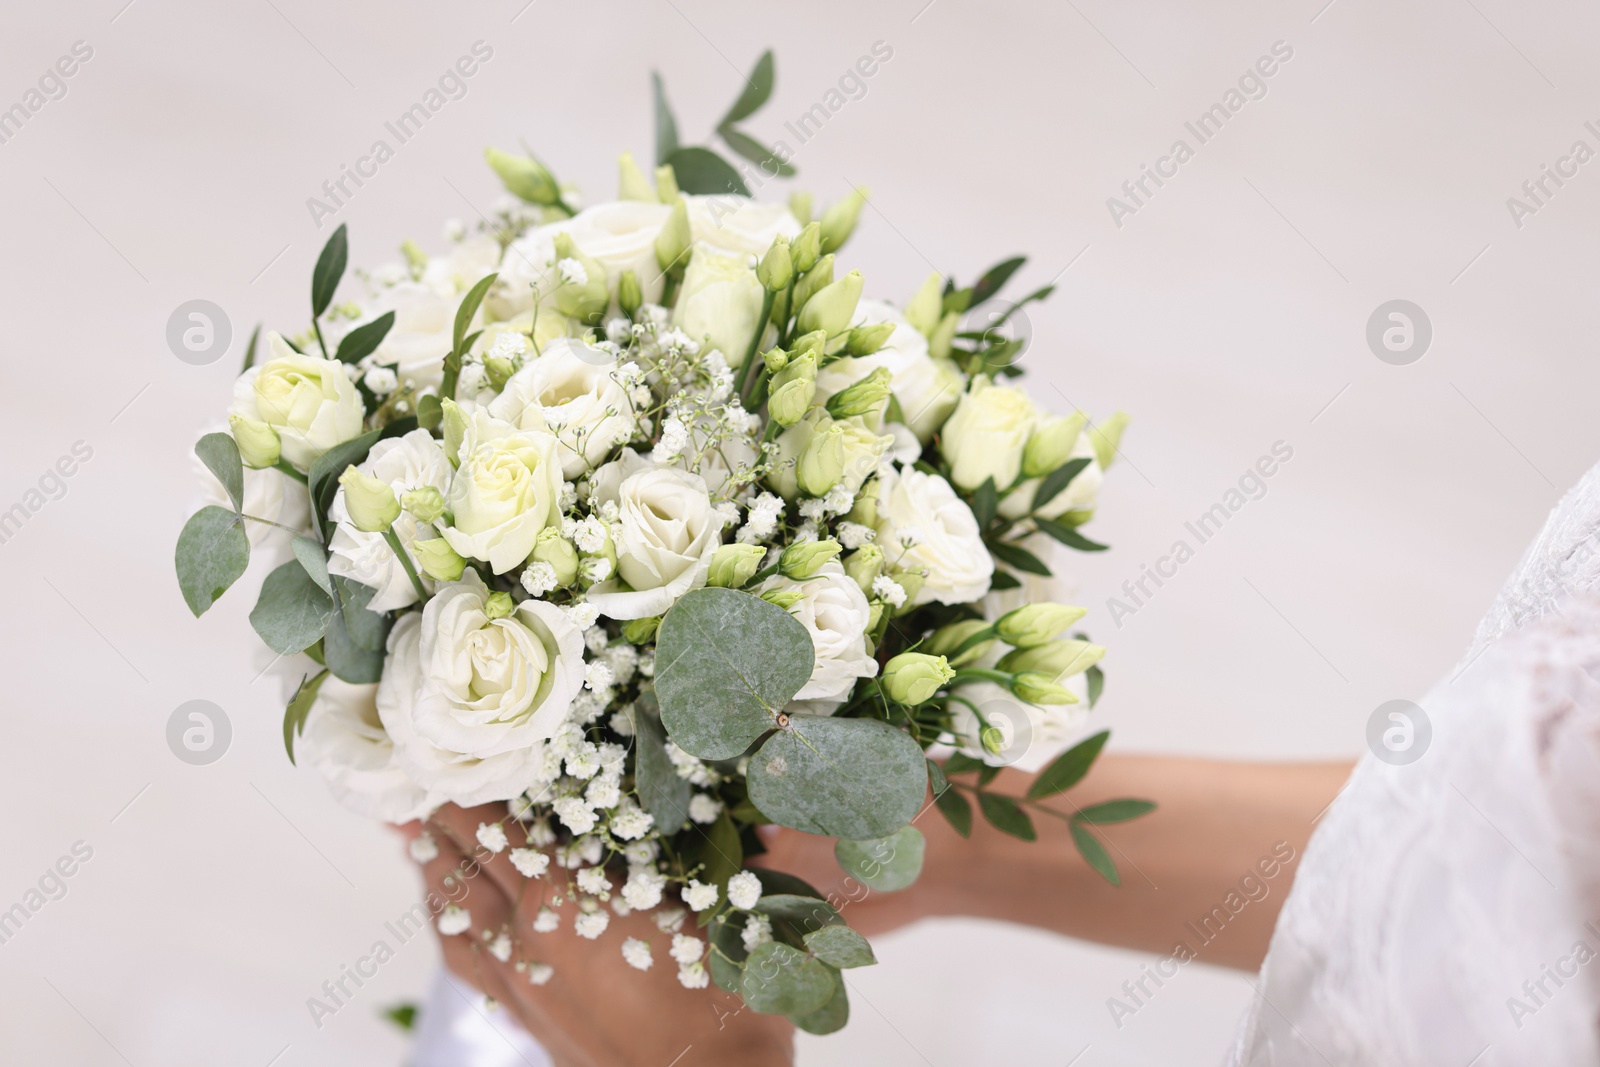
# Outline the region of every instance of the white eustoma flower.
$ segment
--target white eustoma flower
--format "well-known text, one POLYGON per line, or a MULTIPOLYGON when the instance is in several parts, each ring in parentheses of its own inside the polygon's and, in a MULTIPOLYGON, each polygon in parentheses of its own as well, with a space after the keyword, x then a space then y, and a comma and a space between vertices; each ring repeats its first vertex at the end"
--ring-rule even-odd
POLYGON ((865 637, 871 618, 871 605, 855 580, 849 577, 837 561, 829 561, 810 579, 798 581, 775 575, 758 586, 757 593, 775 590, 798 590, 803 596, 789 611, 805 627, 813 643, 814 665, 811 677, 795 696, 795 700, 843 701, 859 678, 872 677, 877 673, 877 663, 867 651, 865 637))
MULTIPOLYGON (((417 595, 403 564, 381 533, 362 531, 351 524, 342 485, 337 491, 328 513, 337 525, 330 543, 329 571, 376 590, 367 608, 380 613, 408 606, 416 601, 417 595)), ((400 437, 377 441, 358 470, 390 485, 398 498, 411 489, 432 488, 443 494, 449 489, 452 471, 442 449, 427 430, 418 429, 400 437)), ((434 537, 432 524, 419 524, 411 513, 403 511, 392 526, 406 552, 411 553, 421 528, 424 540, 434 537)))
POLYGON ((339 802, 365 816, 399 824, 423 817, 432 809, 424 790, 412 781, 398 761, 394 744, 382 725, 376 703, 377 684, 354 685, 330 675, 322 681, 299 743, 300 755, 318 769, 339 802))
POLYGON ((926 339, 891 303, 863 298, 858 304, 853 326, 893 323, 894 329, 881 348, 869 356, 840 358, 824 366, 817 374, 815 403, 825 404, 832 395, 881 367, 891 372, 890 385, 906 424, 922 444, 927 442, 955 408, 966 387, 966 378, 951 360, 931 357, 926 339))
POLYGON ((616 445, 627 440, 635 430, 632 406, 626 390, 612 376, 615 360, 583 342, 564 338, 548 343, 538 357, 531 360, 508 380, 503 390, 488 406, 489 414, 521 429, 548 431, 561 443, 560 462, 564 477, 574 480, 597 466, 616 445))
POLYGON ((555 253, 555 236, 569 233, 576 248, 605 269, 607 287, 614 292, 624 270, 633 270, 647 302, 659 300, 664 282, 655 255, 655 241, 672 210, 667 205, 640 201, 616 201, 596 205, 579 212, 575 217, 537 227, 508 246, 500 264, 500 276, 492 301, 496 316, 504 318, 532 307, 534 285, 538 287, 541 303, 550 302, 562 280, 555 253))
POLYGON ((399 762, 436 804, 448 800, 466 806, 514 798, 537 776, 543 759, 543 742, 556 733, 582 684, 582 637, 559 609, 543 601, 526 600, 509 616, 491 620, 486 611, 488 590, 474 571, 468 570, 461 581, 442 585, 421 613, 404 614, 392 629, 377 703, 384 727, 394 741, 399 762))
POLYGON ((447 500, 454 524, 441 528, 442 537, 462 556, 487 561, 495 574, 503 574, 526 561, 541 530, 561 523, 560 502, 563 480, 557 438, 543 431, 520 429, 479 409, 470 415, 460 454, 460 464, 451 481, 447 500))
POLYGON ((767 251, 778 235, 793 239, 802 229, 800 222, 783 202, 764 202, 744 197, 717 195, 687 195, 686 199, 692 240, 723 252, 759 256, 767 251))
POLYGON ((884 471, 880 476, 878 544, 883 547, 890 564, 900 569, 927 571, 914 603, 960 604, 975 600, 987 593, 995 567, 972 512, 942 477, 913 469, 884 471))
POLYGON ((761 313, 765 292, 756 274, 748 254, 719 252, 708 244, 694 248, 673 313, 673 323, 694 339, 702 343, 702 351, 716 350, 722 353, 728 367, 740 367, 757 329, 765 326, 761 313))
POLYGON ((1037 420, 1037 411, 1024 392, 1014 387, 994 385, 988 377, 979 375, 971 384, 942 428, 940 439, 940 451, 951 467, 951 482, 964 489, 973 490, 992 478, 997 489, 1004 491, 1015 482, 1020 472, 1024 448, 1037 420))
POLYGON ((342 363, 297 353, 275 332, 267 334, 268 360, 249 368, 236 380, 230 414, 266 423, 278 434, 283 459, 300 471, 308 471, 316 459, 335 445, 361 435, 365 415, 363 399, 342 363))
POLYGON ((627 450, 622 458, 601 468, 592 481, 591 501, 597 505, 614 500, 619 507, 619 528, 616 536, 617 578, 592 587, 587 594, 587 602, 615 621, 663 615, 683 594, 705 584, 713 554, 720 545, 721 519, 713 508, 704 479, 681 470, 656 466, 627 450))
POLYGON ((745 910, 753 909, 759 901, 762 894, 762 887, 758 876, 750 871, 742 871, 730 877, 727 888, 729 902, 733 907, 745 910))

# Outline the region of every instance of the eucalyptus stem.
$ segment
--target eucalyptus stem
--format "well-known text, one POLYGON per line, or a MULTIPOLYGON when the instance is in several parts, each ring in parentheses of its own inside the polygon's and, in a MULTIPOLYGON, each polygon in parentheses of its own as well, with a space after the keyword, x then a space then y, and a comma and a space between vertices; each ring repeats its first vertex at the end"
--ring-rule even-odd
POLYGON ((413 587, 417 594, 420 602, 425 602, 429 599, 429 595, 425 589, 410 557, 404 548, 392 526, 385 529, 383 534, 384 538, 401 562, 413 587))
POLYGON ((1025 796, 1015 796, 1008 794, 997 793, 991 790, 984 790, 981 786, 969 784, 947 777, 948 784, 952 787, 971 792, 975 795, 986 792, 992 795, 1004 797, 1020 805, 1024 805, 1038 811, 1052 815, 1070 823, 1074 822, 1077 818, 1077 814, 1071 814, 1046 806, 1039 801, 1031 799, 1025 796))

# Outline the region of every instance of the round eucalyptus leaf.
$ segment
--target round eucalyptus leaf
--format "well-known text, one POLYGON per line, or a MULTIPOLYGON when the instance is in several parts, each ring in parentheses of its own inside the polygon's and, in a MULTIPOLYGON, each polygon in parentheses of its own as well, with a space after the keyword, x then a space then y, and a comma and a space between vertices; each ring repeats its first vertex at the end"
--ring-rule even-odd
POLYGON ((774 894, 761 897, 753 910, 777 919, 786 919, 804 925, 806 930, 815 930, 824 926, 845 922, 835 908, 824 900, 804 896, 785 894, 774 894))
POLYGON ((788 1016, 797 1028, 811 1034, 824 1035, 839 1031, 848 1023, 849 1015, 848 995, 841 975, 836 971, 831 971, 835 985, 834 993, 824 1006, 808 1014, 788 1016))
POLYGON ((195 513, 184 526, 177 543, 175 554, 176 573, 185 602, 196 617, 204 613, 246 570, 250 556, 250 545, 240 517, 227 509, 209 505, 195 513))
POLYGON ((299 561, 291 560, 272 571, 264 581, 258 601, 250 615, 251 624, 270 649, 284 655, 300 652, 323 637, 335 608, 332 600, 307 573, 299 561))
POLYGON ((803 940, 812 953, 830 965, 841 968, 850 968, 874 965, 878 962, 866 938, 846 925, 833 925, 821 928, 805 935, 803 940))
POLYGON ((783 826, 825 836, 859 839, 884 837, 907 825, 921 807, 927 785, 926 762, 920 747, 906 733, 878 720, 794 715, 788 726, 769 737, 749 763, 748 786, 750 799, 768 818, 783 826))
POLYGON ((784 610, 742 590, 707 587, 687 593, 665 614, 657 635, 655 687, 663 721, 672 742, 701 759, 728 759, 741 755, 763 733, 775 726, 779 711, 810 678, 814 661, 814 648, 806 628, 784 610))
POLYGON ((745 1003, 756 1011, 770 1014, 805 1015, 822 1008, 832 997, 834 990, 834 973, 816 957, 781 942, 771 941, 756 947, 746 961, 740 991, 745 1003))
POLYGON ((909 825, 887 837, 864 840, 838 840, 835 846, 836 859, 844 871, 872 889, 885 892, 903 890, 915 882, 921 871, 924 859, 925 839, 918 829, 909 825))

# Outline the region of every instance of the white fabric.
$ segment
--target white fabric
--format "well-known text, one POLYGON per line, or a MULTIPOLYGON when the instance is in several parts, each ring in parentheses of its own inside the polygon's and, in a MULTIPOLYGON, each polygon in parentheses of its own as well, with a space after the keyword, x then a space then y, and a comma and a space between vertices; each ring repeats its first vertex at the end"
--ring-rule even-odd
POLYGON ((1367 756, 1315 831, 1280 919, 1249 1010, 1227 1062, 1235 1067, 1344 1067, 1348 1065, 1482 1067, 1600 1063, 1600 799, 1600 472, 1597 466, 1558 506, 1481 626, 1467 658, 1421 702, 1434 730, 1430 748, 1412 764, 1395 767, 1367 756))

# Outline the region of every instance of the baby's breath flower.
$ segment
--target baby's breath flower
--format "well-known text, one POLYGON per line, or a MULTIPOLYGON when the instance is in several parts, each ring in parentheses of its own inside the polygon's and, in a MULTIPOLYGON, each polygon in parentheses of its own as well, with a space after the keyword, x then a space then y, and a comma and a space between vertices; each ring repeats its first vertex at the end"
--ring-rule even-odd
POLYGON ((554 970, 552 966, 542 963, 531 963, 527 969, 527 976, 531 984, 543 986, 553 978, 554 970))
POLYGON ((753 908, 761 898, 762 888, 758 876, 751 871, 742 871, 729 879, 727 890, 729 902, 735 907, 745 910, 753 908))
POLYGON ((419 864, 425 864, 437 858, 439 852, 437 842, 431 834, 424 832, 409 842, 408 850, 412 859, 419 864))
POLYGON ((768 916, 757 913, 750 913, 741 934, 743 944, 747 952, 766 942, 772 940, 771 929, 771 920, 768 916))
POLYGON ((590 661, 585 666, 585 687, 596 691, 610 687, 615 679, 610 667, 604 661, 590 661))
POLYGON ((558 913, 547 906, 542 906, 532 922, 532 929, 537 933, 547 933, 552 932, 559 928, 560 921, 558 913))
POLYGON ((598 939, 608 926, 610 921, 610 914, 600 910, 581 912, 574 921, 574 931, 581 937, 592 940, 598 939))
POLYGON ((476 831, 476 837, 480 845, 493 853, 498 854, 508 846, 508 840, 504 828, 498 823, 480 823, 476 831))
POLYGON ((536 561, 527 566, 521 576, 521 584, 531 597, 541 597, 555 589, 559 583, 558 575, 552 564, 542 561, 536 561))
POLYGON ((520 874, 527 878, 539 878, 547 871, 550 861, 549 856, 542 852, 529 848, 515 848, 509 854, 509 859, 520 874))
POLYGON ((715 822, 721 814, 723 807, 722 802, 709 794, 697 793, 691 798, 688 809, 689 817, 695 822, 703 825, 715 822))
POLYGON ((716 905, 720 893, 719 888, 715 883, 705 884, 691 878, 681 892, 685 904, 692 910, 696 912, 704 911, 716 905))
POLYGON ((588 282, 588 272, 581 262, 572 258, 566 258, 559 261, 557 266, 564 283, 576 286, 585 286, 588 282))
POLYGON ((702 989, 707 987, 709 983, 709 976, 705 966, 702 962, 697 961, 691 964, 680 965, 678 976, 679 983, 688 989, 702 989))
POLYGON ((612 885, 603 867, 588 867, 578 871, 576 881, 579 889, 602 900, 608 899, 612 885))
POLYGON ((623 958, 630 966, 642 971, 648 971, 654 962, 649 942, 630 937, 623 942, 622 949, 623 958))
POLYGON ((440 935, 451 936, 463 933, 471 928, 471 917, 469 911, 454 904, 445 907, 438 917, 436 924, 440 935))
POLYGON ((836 533, 836 538, 846 550, 854 550, 873 541, 876 535, 874 529, 861 524, 847 521, 840 524, 836 533))
POLYGON ((573 834, 586 834, 593 830, 598 820, 596 814, 582 798, 574 796, 561 798, 552 803, 552 808, 559 819, 573 834))
POLYGON ((698 938, 687 934, 677 933, 672 940, 671 955, 674 960, 684 965, 693 963, 701 959, 705 950, 705 942, 698 938))
POLYGON ((907 595, 903 586, 888 575, 880 575, 872 582, 872 592, 879 598, 892 607, 898 608, 904 605, 907 595))
POLYGON ((650 865, 635 865, 630 868, 629 876, 622 889, 621 896, 631 907, 644 910, 657 906, 661 901, 666 882, 665 876, 650 865))
POLYGON ((680 929, 687 915, 684 908, 676 906, 668 906, 657 911, 653 916, 653 920, 658 928, 664 932, 673 932, 680 929))
POLYGON ((513 948, 512 941, 508 933, 502 930, 493 939, 488 945, 487 950, 494 958, 503 963, 510 960, 513 948))

